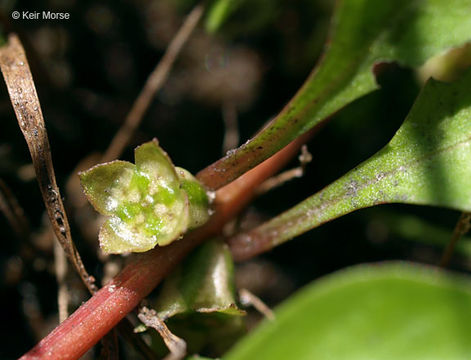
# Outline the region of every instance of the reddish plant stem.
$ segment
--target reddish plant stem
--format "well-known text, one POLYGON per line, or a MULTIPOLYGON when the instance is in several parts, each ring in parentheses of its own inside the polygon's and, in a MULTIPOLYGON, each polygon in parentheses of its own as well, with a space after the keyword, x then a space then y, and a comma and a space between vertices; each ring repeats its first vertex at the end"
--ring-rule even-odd
POLYGON ((135 260, 128 265, 108 284, 101 289, 32 349, 20 359, 77 359, 93 346, 148 295, 159 283, 193 248, 206 239, 219 233, 223 225, 237 214, 253 197, 258 185, 277 172, 294 156, 309 137, 309 132, 295 140, 273 156, 246 173, 235 181, 217 191, 214 205, 215 213, 207 224, 168 246, 156 248, 146 253, 136 256, 135 260))
MULTIPOLYGON (((217 190, 241 176, 245 175, 251 169, 256 167, 269 156, 275 156, 276 155, 283 137, 280 133, 274 132, 269 136, 265 134, 264 145, 252 148, 250 144, 253 143, 253 138, 232 152, 228 153, 222 158, 198 172, 196 176, 198 180, 205 184, 208 189, 213 190, 217 190), (268 152, 265 148, 269 149, 268 152)), ((323 127, 331 118, 326 118, 311 129, 297 138, 308 138, 323 127)), ((270 126, 274 120, 264 127, 266 128, 270 126)), ((286 110, 283 110, 280 116, 286 110)), ((279 129, 281 133, 283 129, 279 129)))

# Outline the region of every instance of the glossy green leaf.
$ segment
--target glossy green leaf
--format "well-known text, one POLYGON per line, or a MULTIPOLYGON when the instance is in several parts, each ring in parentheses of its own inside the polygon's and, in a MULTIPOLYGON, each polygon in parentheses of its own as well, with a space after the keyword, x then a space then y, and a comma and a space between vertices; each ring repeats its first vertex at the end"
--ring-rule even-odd
POLYGON ((406 120, 388 145, 372 157, 321 191, 302 202, 293 208, 238 239, 250 246, 250 237, 264 239, 268 248, 294 237, 321 224, 358 209, 385 203, 400 203, 441 206, 464 211, 471 211, 471 93, 469 89, 471 82, 471 72, 468 71, 458 82, 451 84, 442 83, 432 80, 428 82, 414 105, 406 120))
POLYGON ((305 83, 295 96, 275 119, 252 139, 242 146, 211 166, 213 175, 223 173, 220 182, 215 183, 215 188, 233 179, 272 155, 298 136, 316 125, 352 101, 378 88, 372 70, 376 63, 396 61, 402 65, 416 67, 422 64, 429 58, 450 48, 461 45, 471 40, 471 19, 469 15, 471 0, 347 0, 339 1, 332 22, 331 34, 323 57, 305 83))
POLYGON ((276 321, 266 322, 250 335, 246 337, 226 356, 224 360, 255 359, 302 359, 395 360, 399 359, 422 360, 445 359, 449 360, 468 359, 471 352, 471 282, 467 279, 418 265, 397 263, 391 264, 363 265, 341 271, 311 284, 284 303, 275 311, 276 321))
POLYGON ((244 312, 236 307, 233 274, 234 267, 231 255, 226 245, 222 241, 212 240, 203 244, 165 281, 164 286, 155 306, 160 317, 165 320, 178 314, 185 314, 197 312, 204 313, 218 312, 233 315, 243 315, 244 312))
MULTIPOLYGON (((165 281, 154 307, 158 312, 158 316, 165 320, 172 332, 186 340, 189 353, 196 353, 208 347, 220 355, 229 348, 245 331, 244 320, 242 316, 246 313, 236 306, 233 273, 234 267, 231 255, 226 244, 219 240, 211 240, 198 247, 165 281)), ((163 344, 159 339, 153 339, 154 348, 159 352, 163 344)))
MULTIPOLYGON (((141 252, 149 250, 158 245, 166 245, 179 238, 189 229, 203 224, 209 217, 209 202, 204 190, 195 179, 191 179, 192 187, 184 186, 186 182, 191 181, 185 178, 183 183, 179 174, 186 170, 179 169, 178 174, 167 154, 159 147, 157 141, 153 140, 138 147, 135 151, 135 165, 124 161, 116 161, 98 165, 80 174, 80 178, 85 194, 96 210, 105 215, 110 216, 100 229, 99 239, 102 250, 107 253, 141 252), (192 191, 187 193, 186 188, 192 191)), ((187 178, 193 177, 188 173, 187 178)))

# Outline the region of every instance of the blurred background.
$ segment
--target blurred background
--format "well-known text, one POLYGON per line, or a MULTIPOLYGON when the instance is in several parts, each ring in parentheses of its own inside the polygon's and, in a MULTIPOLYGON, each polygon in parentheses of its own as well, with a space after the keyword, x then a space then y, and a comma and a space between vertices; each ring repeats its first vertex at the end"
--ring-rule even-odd
MULTIPOLYGON (((196 2, 187 0, 81 1, 76 0, 0 1, 2 33, 16 32, 23 41, 35 81, 47 127, 57 179, 68 208, 74 238, 87 268, 99 281, 116 273, 124 261, 118 257, 104 258, 97 250, 97 229, 95 215, 82 207, 76 172, 78 164, 106 150, 146 80, 184 19, 196 2), (70 12, 70 20, 13 20, 10 13, 14 10, 70 12)), ((306 78, 322 52, 334 3, 328 0, 252 0, 250 7, 241 6, 216 33, 205 32, 204 19, 184 48, 161 91, 157 95, 121 159, 131 161, 134 147, 155 137, 177 165, 195 173, 219 158, 228 150, 246 141, 287 103, 306 78), (223 142, 226 134, 231 134, 229 142, 223 142)), ((237 285, 247 288, 273 307, 300 287, 324 274, 357 263, 391 259, 405 259, 436 264, 458 218, 458 211, 396 205, 359 211, 318 228, 258 258, 236 266, 237 285)), ((0 178, 4 193, 10 193, 24 210, 23 227, 14 230, 4 213, 0 213, 1 244, 0 261, 0 330, 1 334, 0 359, 13 359, 25 352, 57 325, 57 288, 54 263, 54 247, 26 143, 19 129, 4 85, 0 85, 0 178)), ((388 142, 403 121, 422 85, 416 72, 389 64, 376 69, 381 89, 344 108, 307 144, 313 159, 302 178, 293 180, 257 199, 242 215, 238 227, 250 228, 290 207, 319 190, 373 154, 388 142)), ((71 309, 77 306, 88 297, 74 273, 66 277, 71 285, 71 309)), ((468 272, 469 242, 465 238, 450 266, 468 272)), ((249 328, 261 318, 251 311, 248 318, 249 328)), ((299 165, 295 158, 290 167, 299 165)))

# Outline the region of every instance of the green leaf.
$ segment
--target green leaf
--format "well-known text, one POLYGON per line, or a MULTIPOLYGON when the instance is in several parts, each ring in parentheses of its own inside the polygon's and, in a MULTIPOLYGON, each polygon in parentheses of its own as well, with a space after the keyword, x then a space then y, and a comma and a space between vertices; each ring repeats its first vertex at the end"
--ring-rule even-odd
POLYGON ((280 306, 275 312, 277 319, 273 322, 266 322, 250 335, 246 337, 224 358, 228 360, 251 359, 309 359, 360 360, 371 359, 380 360, 393 359, 428 360, 432 359, 463 360, 468 358, 471 351, 471 282, 467 279, 426 267, 401 263, 391 264, 363 265, 341 271, 313 283, 280 306))
MULTIPOLYGON (((432 79, 425 86, 404 123, 387 146, 372 157, 321 191, 270 221, 249 232, 249 237, 262 239, 267 248, 279 244, 321 224, 358 209, 386 203, 399 203, 442 206, 464 211, 471 211, 471 95, 469 88, 471 81, 471 72, 469 71, 458 82, 451 84, 440 83, 432 79)), ((239 240, 251 246, 245 235, 240 235, 239 240)))
POLYGON ((210 2, 205 20, 205 28, 210 33, 223 32, 225 36, 234 37, 250 35, 252 33, 260 33, 260 30, 276 21, 281 10, 283 2, 280 0, 215 0, 210 2))
POLYGON ((226 245, 222 241, 213 240, 205 243, 198 248, 185 261, 165 282, 155 307, 159 317, 165 320, 178 314, 185 314, 197 312, 204 313, 218 312, 233 315, 241 315, 246 314, 237 308, 234 294, 233 263, 231 255, 226 245))
MULTIPOLYGON (((471 40, 471 18, 469 14, 471 0, 382 0, 345 0, 339 2, 332 21, 331 35, 323 57, 300 90, 277 117, 252 139, 211 166, 211 174, 222 174, 217 183, 213 180, 216 188, 235 178, 275 153, 291 141, 354 100, 378 88, 372 70, 376 63, 397 61, 402 65, 416 67, 422 64, 429 58, 450 48, 459 46, 471 40)), ((203 179, 205 183, 211 184, 210 179, 203 179)))
MULTIPOLYGON (((154 140, 138 147, 135 151, 135 157, 136 165, 122 161, 115 161, 99 165, 79 174, 85 194, 97 211, 110 217, 101 227, 99 237, 101 249, 106 253, 143 252, 151 249, 157 245, 166 245, 179 238, 190 228, 202 225, 209 217, 209 202, 203 188, 192 178, 192 187, 184 186, 169 157, 158 145, 158 141, 154 140), (186 188, 193 191, 186 193, 186 188)), ((188 173, 187 178, 193 177, 188 173)), ((179 173, 186 170, 179 169, 179 173)))
MULTIPOLYGON (((165 281, 154 307, 158 312, 158 316, 165 320, 172 332, 186 340, 189 353, 209 348, 218 353, 222 353, 233 344, 235 340, 244 333, 245 328, 242 316, 246 314, 236 306, 234 286, 234 266, 231 255, 225 243, 219 240, 211 240, 198 247, 165 281)), ((154 345, 157 350, 163 345, 161 341, 155 340, 154 345)))
POLYGON ((211 6, 208 12, 205 25, 208 32, 213 32, 217 31, 220 27, 235 10, 244 3, 245 0, 216 0, 211 6))

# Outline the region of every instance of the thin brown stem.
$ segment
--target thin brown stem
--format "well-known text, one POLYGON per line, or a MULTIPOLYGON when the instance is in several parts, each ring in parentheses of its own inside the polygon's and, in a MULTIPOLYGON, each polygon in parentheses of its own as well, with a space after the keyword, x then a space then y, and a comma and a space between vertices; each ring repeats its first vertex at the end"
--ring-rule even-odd
POLYGON ((471 212, 463 212, 457 222, 454 229, 452 236, 443 253, 440 261, 439 266, 446 267, 451 259, 456 245, 460 238, 468 232, 471 228, 471 212))
POLYGON ((245 306, 253 306, 256 310, 262 314, 269 320, 273 321, 276 318, 272 310, 258 297, 246 289, 239 289, 239 298, 241 303, 245 306))
POLYGON ((302 177, 304 175, 307 164, 312 161, 312 155, 308 151, 306 145, 303 145, 300 156, 298 158, 301 164, 297 167, 283 172, 266 180, 265 182, 261 184, 257 190, 258 195, 261 195, 270 191, 273 189, 278 187, 293 179, 302 177))
POLYGON ((113 160, 119 157, 131 139, 153 99, 168 77, 170 71, 178 55, 192 33, 200 19, 203 13, 204 5, 197 5, 189 14, 176 34, 169 45, 163 57, 149 76, 142 90, 136 99, 123 124, 116 134, 104 155, 101 162, 105 162, 113 160))
POLYGON ((139 311, 138 317, 146 327, 152 328, 156 330, 162 338, 165 344, 170 351, 170 354, 164 359, 169 360, 180 360, 186 355, 186 351, 187 347, 185 341, 172 333, 168 328, 163 320, 159 318, 155 310, 148 308, 144 306, 139 311))
POLYGON ((264 194, 280 186, 293 179, 302 177, 304 173, 302 167, 297 167, 283 172, 278 175, 273 177, 269 179, 265 182, 257 189, 257 193, 260 195, 264 194))

